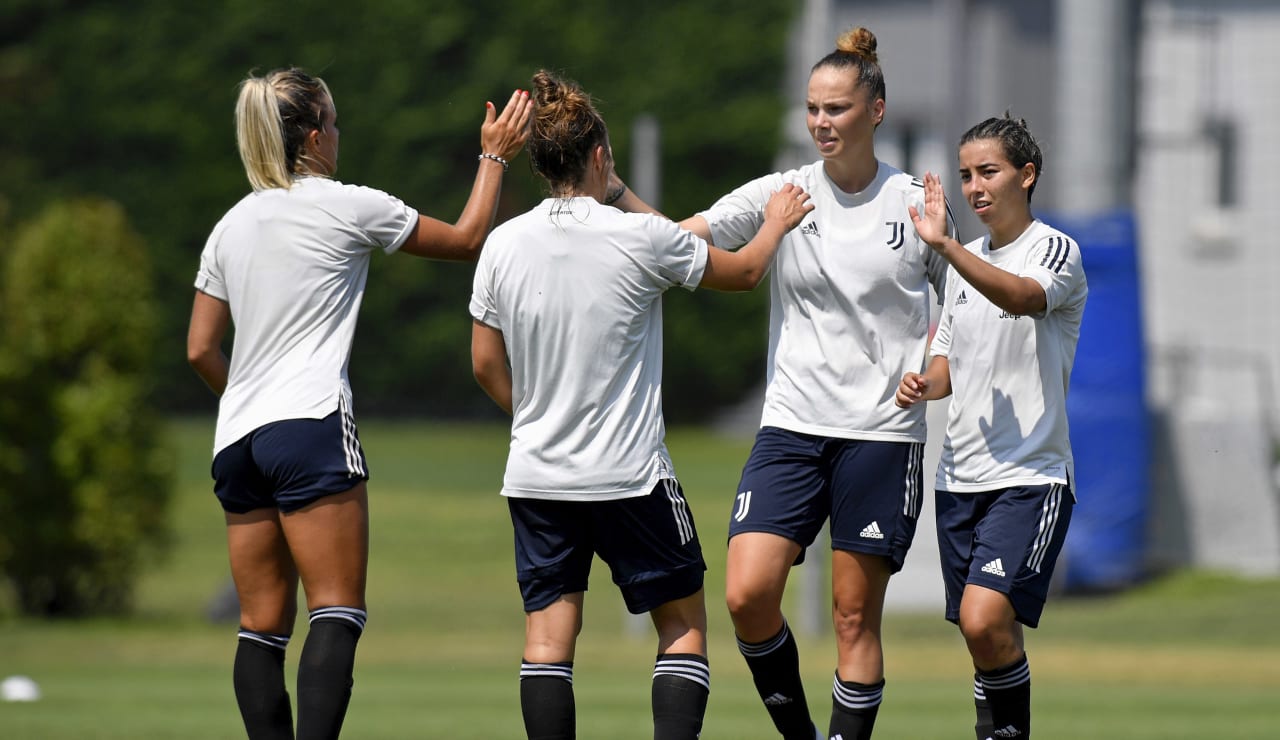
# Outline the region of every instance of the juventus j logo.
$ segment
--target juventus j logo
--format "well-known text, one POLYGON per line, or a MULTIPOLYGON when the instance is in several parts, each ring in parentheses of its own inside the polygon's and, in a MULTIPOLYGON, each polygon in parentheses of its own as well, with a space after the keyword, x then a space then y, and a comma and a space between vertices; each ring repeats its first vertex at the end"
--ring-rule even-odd
POLYGON ((736 521, 740 522, 745 519, 749 511, 752 491, 748 490, 749 491, 741 492, 736 496, 737 504, 737 508, 733 516, 736 521))
POLYGON ((886 243, 892 250, 896 250, 903 246, 905 234, 905 223, 900 221, 889 221, 884 224, 890 227, 890 235, 886 243))

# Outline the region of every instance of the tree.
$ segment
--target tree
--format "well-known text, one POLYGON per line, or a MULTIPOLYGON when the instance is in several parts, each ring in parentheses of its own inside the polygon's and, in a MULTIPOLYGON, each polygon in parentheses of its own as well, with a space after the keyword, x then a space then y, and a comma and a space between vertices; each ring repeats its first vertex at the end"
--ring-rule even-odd
POLYGON ((130 230, 120 205, 99 199, 52 204, 30 223, 19 228, 0 274, 0 471, 0 573, 10 581, 22 611, 36 616, 126 612, 143 555, 162 551, 166 540, 171 462, 162 441, 151 395, 157 305, 152 295, 147 254, 139 237, 130 230))
MULTIPOLYGON (((6 173, 0 189, 17 214, 31 214, 51 200, 94 193, 119 201, 149 245, 161 310, 157 342, 176 350, 159 354, 157 381, 167 409, 212 412, 213 398, 183 362, 182 345, 200 248, 219 216, 249 190, 235 151, 232 115, 237 82, 247 73, 295 63, 323 76, 335 93, 342 139, 339 179, 386 190, 433 216, 453 221, 460 211, 475 173, 484 100, 501 104, 541 66, 574 77, 595 95, 610 126, 614 154, 625 169, 631 155, 631 122, 640 114, 654 115, 662 126, 663 208, 676 219, 689 215, 740 183, 769 171, 781 139, 783 62, 795 0, 651 0, 641 3, 591 3, 578 0, 472 0, 468 2, 373 0, 336 7, 240 0, 198 3, 145 0, 117 4, 74 0, 16 0, 0 8, 0 154, 6 173)), ((358 411, 436 415, 492 414, 490 403, 471 378, 468 354, 470 267, 391 257, 373 261, 351 367, 358 411)), ((764 373, 766 291, 739 296, 696 294, 674 298, 667 313, 667 406, 673 420, 705 413, 755 387, 764 373)), ((506 177, 499 222, 527 209, 543 195, 522 154, 506 177)))

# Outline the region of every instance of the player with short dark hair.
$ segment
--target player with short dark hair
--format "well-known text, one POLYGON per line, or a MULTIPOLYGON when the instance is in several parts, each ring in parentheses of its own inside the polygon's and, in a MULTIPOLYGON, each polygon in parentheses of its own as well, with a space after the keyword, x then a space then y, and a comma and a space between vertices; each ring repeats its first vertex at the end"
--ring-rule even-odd
POLYGON ((573 738, 576 731, 572 668, 592 558, 597 553, 608 566, 631 614, 649 613, 658 636, 651 695, 655 739, 693 740, 701 730, 710 685, 703 586, 705 566, 694 522, 665 445, 662 409, 662 295, 672 287, 750 290, 764 277, 780 239, 810 210, 807 194, 795 185, 780 184, 763 208, 763 225, 755 239, 736 253, 719 250, 663 217, 622 212, 606 203, 614 165, 606 124, 579 85, 542 70, 533 77, 535 112, 528 148, 534 169, 547 181, 551 195, 532 210, 495 228, 476 268, 471 305, 473 367, 480 386, 513 418, 503 486, 515 531, 516 570, 526 615, 524 652, 520 673, 520 701, 528 738, 573 738))
POLYGON ((944 193, 937 175, 925 175, 925 208, 912 211, 917 232, 952 265, 941 321, 931 346, 932 359, 924 373, 905 373, 898 387, 895 401, 905 409, 951 395, 946 436, 936 478, 937 529, 946 595, 946 618, 958 624, 973 660, 977 739, 1030 737, 1030 675, 1022 626, 1037 627, 1075 504, 1066 399, 1088 289, 1078 245, 1069 236, 1033 217, 1029 199, 1042 173, 1042 154, 1024 121, 1006 116, 984 120, 963 135, 958 150, 963 195, 990 233, 964 246, 945 232, 944 193))
POLYGON ((225 512, 230 563, 240 606, 240 632, 234 667, 235 693, 249 738, 294 739, 292 712, 282 666, 297 612, 296 594, 299 579, 306 597, 310 626, 297 671, 297 740, 338 737, 350 697, 355 649, 366 622, 365 590, 368 554, 367 471, 354 420, 347 369, 357 317, 372 253, 401 251, 430 258, 474 261, 494 220, 503 170, 524 144, 531 105, 526 92, 516 90, 500 116, 490 102, 481 129, 481 156, 471 195, 455 225, 432 219, 384 192, 334 181, 340 147, 335 105, 326 82, 294 67, 246 78, 241 84, 235 114, 238 147, 252 190, 216 224, 201 255, 187 343, 188 359, 198 374, 220 398, 212 468, 216 494, 225 512), (232 323, 236 327, 230 359, 221 350, 222 341, 232 323))

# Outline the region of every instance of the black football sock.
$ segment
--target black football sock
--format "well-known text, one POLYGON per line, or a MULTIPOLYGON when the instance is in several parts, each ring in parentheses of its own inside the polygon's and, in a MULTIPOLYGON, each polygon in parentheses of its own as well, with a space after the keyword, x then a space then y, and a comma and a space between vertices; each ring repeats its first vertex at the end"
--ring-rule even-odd
POLYGON ((993 730, 992 737, 1002 740, 1012 738, 1024 739, 1030 736, 1030 710, 1031 680, 1028 662, 1025 653, 1018 661, 994 671, 977 671, 991 710, 993 730))
POLYGON ((233 681, 236 698, 248 738, 252 740, 293 740, 292 712, 289 695, 286 688, 283 668, 285 653, 290 637, 241 629, 233 669, 233 681))
POLYGON ((843 740, 870 740, 880 704, 885 683, 883 679, 875 684, 865 684, 849 681, 841 681, 837 672, 833 681, 832 704, 832 711, 828 735, 832 737, 839 737, 843 740))
POLYGON ((708 660, 701 655, 669 653, 657 656, 654 667, 651 696, 655 740, 696 740, 700 735, 708 699, 710 677, 708 660))
POLYGON ((975 733, 977 740, 991 740, 994 729, 990 705, 986 698, 985 693, 980 677, 975 672, 974 679, 974 699, 976 715, 975 733))
POLYGON ((752 674, 753 682, 778 732, 788 740, 814 740, 815 729, 808 709, 799 668, 798 646, 785 621, 777 635, 761 643, 748 643, 738 638, 737 644, 752 674))
POLYGON ((309 631, 300 658, 297 681, 298 720, 297 740, 334 740, 339 736, 351 696, 355 651, 368 614, 362 609, 333 606, 311 611, 309 631))
POLYGON ((526 734, 529 740, 574 740, 576 733, 575 701, 572 683, 573 662, 545 663, 522 662, 520 673, 520 703, 526 734))

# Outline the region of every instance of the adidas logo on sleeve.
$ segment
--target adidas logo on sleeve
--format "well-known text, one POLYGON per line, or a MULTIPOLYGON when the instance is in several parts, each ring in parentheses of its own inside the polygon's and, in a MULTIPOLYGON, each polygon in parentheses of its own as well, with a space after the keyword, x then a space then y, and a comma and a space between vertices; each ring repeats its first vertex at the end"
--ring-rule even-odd
POLYGON ((884 535, 880 529, 877 522, 873 521, 862 530, 859 535, 861 538, 874 539, 884 539, 884 535))
POLYGON ((1001 558, 997 558, 983 566, 981 569, 982 572, 994 575, 1002 578, 1006 577, 1006 572, 1004 571, 1001 558))

